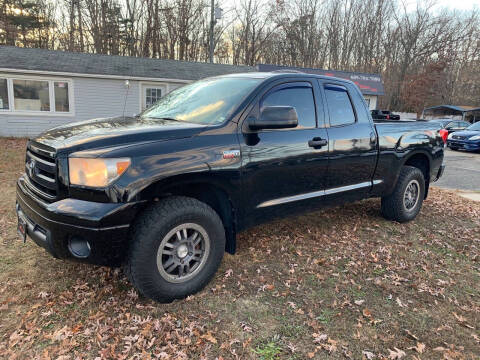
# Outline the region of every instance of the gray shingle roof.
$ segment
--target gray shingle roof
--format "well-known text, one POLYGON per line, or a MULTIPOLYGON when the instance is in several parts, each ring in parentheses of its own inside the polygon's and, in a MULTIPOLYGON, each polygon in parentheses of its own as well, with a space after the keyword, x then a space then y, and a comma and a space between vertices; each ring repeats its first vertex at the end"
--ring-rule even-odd
POLYGON ((0 68, 5 68, 21 70, 28 70, 99 75, 111 75, 131 77, 162 78, 188 80, 195 80, 206 77, 226 74, 256 71, 254 67, 181 61, 121 56, 79 53, 30 48, 23 48, 8 46, 0 46, 0 68))

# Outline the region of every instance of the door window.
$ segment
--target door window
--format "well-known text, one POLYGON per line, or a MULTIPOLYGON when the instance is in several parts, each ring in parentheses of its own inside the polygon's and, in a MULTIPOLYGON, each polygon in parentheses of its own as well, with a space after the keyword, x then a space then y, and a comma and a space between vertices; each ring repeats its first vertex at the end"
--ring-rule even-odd
POLYGON ((355 115, 351 101, 347 91, 345 87, 334 85, 325 85, 325 94, 330 116, 330 126, 339 126, 343 125, 352 124, 356 121, 355 115))
POLYGON ((290 87, 288 88, 283 88, 267 94, 265 98, 262 101, 260 110, 267 106, 290 106, 295 108, 298 118, 298 127, 295 129, 304 128, 314 128, 316 125, 316 117, 315 106, 312 89, 308 87, 290 87))

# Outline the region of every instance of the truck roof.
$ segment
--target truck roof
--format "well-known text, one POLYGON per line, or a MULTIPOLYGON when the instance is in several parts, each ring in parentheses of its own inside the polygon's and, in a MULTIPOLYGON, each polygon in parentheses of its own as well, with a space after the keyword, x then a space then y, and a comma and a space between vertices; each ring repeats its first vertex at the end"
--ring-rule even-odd
POLYGON ((267 79, 275 79, 292 77, 299 78, 315 78, 327 80, 333 80, 345 83, 353 84, 355 85, 352 81, 345 79, 336 77, 320 75, 308 73, 287 71, 275 71, 273 72, 258 72, 238 73, 216 76, 219 77, 225 77, 244 78, 267 79))

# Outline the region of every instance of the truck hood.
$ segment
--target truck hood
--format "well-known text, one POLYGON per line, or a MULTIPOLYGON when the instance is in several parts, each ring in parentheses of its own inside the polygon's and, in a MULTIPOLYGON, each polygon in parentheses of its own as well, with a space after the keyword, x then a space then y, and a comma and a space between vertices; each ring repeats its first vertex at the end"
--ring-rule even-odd
POLYGON ((117 117, 115 118, 103 118, 85 121, 77 122, 53 128, 41 134, 36 138, 33 141, 46 145, 54 149, 58 152, 62 152, 68 149, 68 152, 107 147, 126 145, 133 143, 151 141, 157 141, 190 137, 198 133, 208 125, 202 125, 172 120, 134 117, 117 117))

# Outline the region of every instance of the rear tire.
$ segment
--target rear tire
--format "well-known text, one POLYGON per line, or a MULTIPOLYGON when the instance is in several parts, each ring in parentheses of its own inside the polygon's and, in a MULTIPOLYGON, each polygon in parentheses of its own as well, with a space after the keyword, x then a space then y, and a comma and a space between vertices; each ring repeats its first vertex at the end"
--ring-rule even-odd
POLYGON ((225 249, 225 231, 222 221, 216 212, 208 205, 192 198, 178 196, 164 199, 145 211, 135 223, 133 229, 131 243, 125 268, 128 277, 135 288, 143 295, 159 302, 167 303, 176 299, 180 299, 199 291, 211 280, 220 265, 225 249))
POLYGON ((401 223, 413 220, 418 214, 422 206, 425 193, 425 181, 424 176, 421 170, 415 167, 405 166, 401 170, 398 180, 393 193, 388 196, 382 198, 381 203, 381 211, 385 219, 397 221, 401 223))

